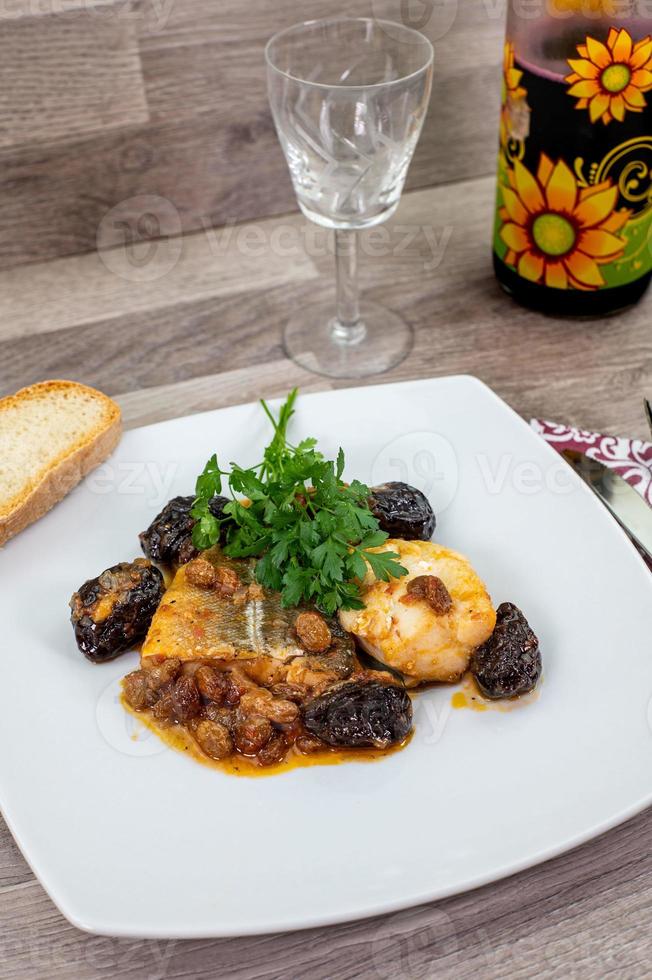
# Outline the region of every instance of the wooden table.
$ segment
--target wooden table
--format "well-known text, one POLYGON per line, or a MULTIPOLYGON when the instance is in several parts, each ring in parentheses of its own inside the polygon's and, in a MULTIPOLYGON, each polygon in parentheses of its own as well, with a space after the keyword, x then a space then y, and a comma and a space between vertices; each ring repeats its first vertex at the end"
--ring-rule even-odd
MULTIPOLYGON (((237 940, 175 941, 130 941, 88 936, 67 923, 44 894, 4 827, 0 831, 0 977, 9 978, 221 978, 373 978, 558 977, 562 978, 643 977, 650 976, 652 876, 650 849, 652 815, 648 812, 572 853, 494 885, 435 904, 368 921, 301 933, 237 940)), ((295 214, 158 243, 134 247, 133 253, 92 254, 23 267, 0 274, 0 395, 45 377, 69 377, 98 386, 118 399, 130 426, 285 392, 296 383, 306 390, 326 389, 332 383, 299 370, 283 357, 280 328, 291 311, 333 291, 327 236, 295 214)), ((468 372, 481 377, 526 418, 537 415, 594 429, 646 438, 641 396, 652 393, 652 301, 610 319, 576 322, 544 318, 516 307, 496 286, 490 268, 489 247, 494 181, 486 178, 410 193, 385 231, 367 234, 363 242, 363 281, 373 298, 402 313, 415 327, 415 346, 407 360, 380 381, 468 372)))

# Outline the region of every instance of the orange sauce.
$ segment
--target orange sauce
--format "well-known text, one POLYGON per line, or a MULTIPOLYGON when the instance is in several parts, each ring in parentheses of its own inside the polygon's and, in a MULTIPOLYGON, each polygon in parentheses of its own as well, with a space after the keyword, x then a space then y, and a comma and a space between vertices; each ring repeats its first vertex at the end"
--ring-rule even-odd
POLYGON ((509 699, 494 700, 486 698, 481 692, 475 680, 471 674, 465 674, 460 689, 453 693, 451 699, 451 707, 458 709, 465 708, 476 711, 496 710, 503 712, 510 711, 537 700, 539 695, 539 685, 534 691, 520 697, 509 699))
POLYGON ((224 760, 214 760, 204 754, 198 747, 191 735, 182 726, 161 724, 147 711, 137 711, 132 708, 121 694, 120 700, 123 707, 144 726, 154 733, 169 747, 182 753, 186 753, 197 762, 235 776, 256 777, 267 776, 313 766, 336 765, 347 762, 367 763, 381 760, 402 750, 411 741, 412 733, 399 745, 386 749, 363 748, 355 749, 340 749, 324 747, 324 750, 304 755, 293 747, 289 751, 285 759, 276 765, 268 766, 260 766, 253 761, 238 753, 224 760))

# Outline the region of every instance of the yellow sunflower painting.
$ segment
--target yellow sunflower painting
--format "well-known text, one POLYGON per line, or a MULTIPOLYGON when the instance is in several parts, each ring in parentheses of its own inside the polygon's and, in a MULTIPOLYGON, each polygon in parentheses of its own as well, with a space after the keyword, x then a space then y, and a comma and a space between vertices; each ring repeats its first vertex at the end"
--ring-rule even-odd
POLYGON ((526 101, 527 91, 520 83, 524 72, 515 67, 515 54, 513 42, 507 41, 504 47, 502 97, 500 120, 500 143, 504 148, 511 139, 520 140, 526 139, 529 132, 529 108, 526 101))
POLYGON ((503 71, 503 83, 502 102, 504 106, 507 102, 508 98, 515 99, 524 98, 527 94, 526 89, 519 85, 524 73, 515 67, 515 57, 514 44, 507 40, 504 46, 503 71))
POLYGON ((517 269, 521 276, 533 282, 560 289, 571 288, 590 291, 605 286, 605 281, 599 267, 622 257, 626 242, 617 235, 631 215, 627 209, 615 210, 619 192, 610 179, 582 189, 567 164, 562 159, 555 163, 543 153, 535 176, 518 160, 508 174, 510 185, 501 185, 502 199, 500 237, 507 247, 505 262, 517 269))
POLYGON ((614 120, 623 121, 627 112, 642 112, 647 103, 644 93, 652 90, 652 36, 648 36, 635 43, 627 30, 611 28, 606 44, 590 36, 586 38, 586 43, 578 46, 579 59, 569 59, 568 63, 573 72, 564 79, 569 85, 568 94, 579 99, 575 107, 580 110, 588 109, 592 123, 601 120, 605 125, 614 120))

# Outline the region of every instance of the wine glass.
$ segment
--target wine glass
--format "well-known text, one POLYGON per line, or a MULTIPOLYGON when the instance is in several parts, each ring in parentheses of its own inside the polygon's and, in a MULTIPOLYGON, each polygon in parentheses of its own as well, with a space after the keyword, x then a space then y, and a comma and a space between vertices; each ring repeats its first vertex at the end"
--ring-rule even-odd
POLYGON ((265 47, 269 99, 278 136, 287 161, 300 209, 309 219, 335 231, 336 304, 316 304, 299 311, 284 328, 284 343, 287 354, 303 368, 332 377, 361 377, 385 371, 402 360, 412 347, 412 329, 395 313, 373 302, 359 302, 357 267, 357 232, 385 221, 396 211, 427 108, 432 82, 433 49, 428 39, 416 30, 379 19, 342 17, 299 23, 274 35, 265 47))

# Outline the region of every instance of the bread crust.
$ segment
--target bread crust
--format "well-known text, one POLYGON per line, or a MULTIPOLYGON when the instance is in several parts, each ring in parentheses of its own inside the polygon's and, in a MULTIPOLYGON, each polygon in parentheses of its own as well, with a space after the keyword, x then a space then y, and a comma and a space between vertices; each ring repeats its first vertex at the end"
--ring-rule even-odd
POLYGON ((73 382, 60 380, 50 380, 22 389, 14 395, 0 399, 0 412, 13 405, 49 392, 65 390, 87 393, 106 404, 107 420, 82 442, 72 446, 51 465, 36 485, 26 492, 6 515, 0 518, 0 547, 22 530, 45 514, 71 491, 85 476, 106 459, 118 444, 122 431, 121 413, 118 405, 98 390, 73 382))

